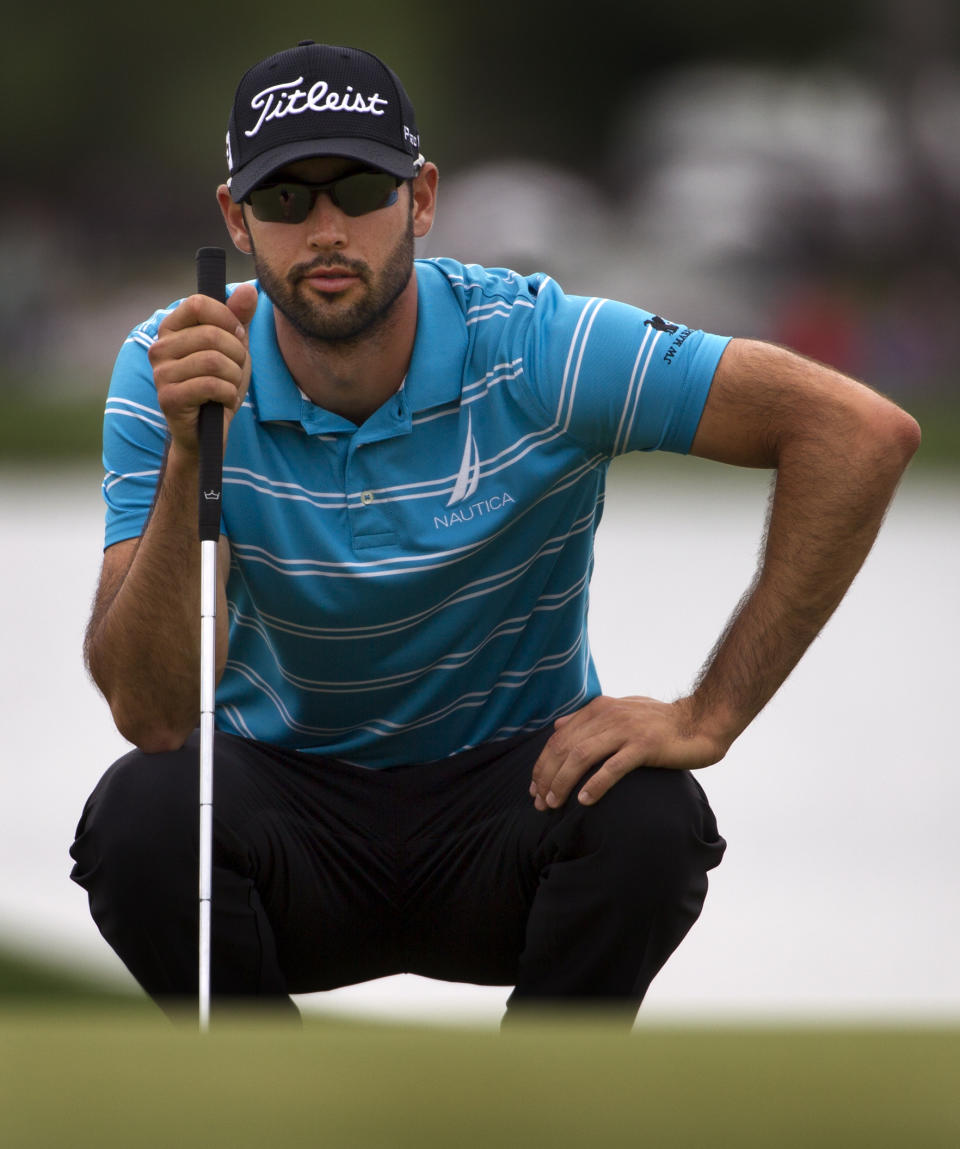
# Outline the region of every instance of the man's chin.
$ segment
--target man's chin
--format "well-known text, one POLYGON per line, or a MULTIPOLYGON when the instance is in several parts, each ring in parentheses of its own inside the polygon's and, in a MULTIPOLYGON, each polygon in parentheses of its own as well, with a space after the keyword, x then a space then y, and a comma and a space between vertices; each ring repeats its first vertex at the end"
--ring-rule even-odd
POLYGON ((372 318, 353 309, 338 311, 333 308, 327 309, 321 314, 314 308, 307 313, 285 313, 287 319, 301 335, 315 342, 330 343, 347 343, 368 332, 372 325, 372 318))
POLYGON ((358 302, 349 298, 353 293, 351 287, 337 292, 316 292, 307 285, 298 295, 298 305, 294 308, 280 308, 300 333, 314 339, 325 341, 337 341, 353 338, 367 328, 369 321, 358 302))

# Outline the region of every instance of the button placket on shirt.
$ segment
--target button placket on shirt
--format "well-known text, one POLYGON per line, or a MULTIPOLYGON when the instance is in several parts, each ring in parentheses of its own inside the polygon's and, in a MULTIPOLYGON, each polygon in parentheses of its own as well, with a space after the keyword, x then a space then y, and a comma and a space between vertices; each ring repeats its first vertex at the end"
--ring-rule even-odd
POLYGON ((344 478, 349 520, 354 548, 396 546, 401 541, 397 532, 397 505, 376 492, 392 485, 386 467, 386 457, 397 454, 387 444, 409 434, 412 426, 402 390, 376 412, 354 433, 348 450, 344 478))
POLYGON ((354 548, 362 548, 396 545, 398 539, 388 503, 378 499, 375 493, 377 443, 361 442, 354 444, 348 454, 345 481, 349 521, 354 548))

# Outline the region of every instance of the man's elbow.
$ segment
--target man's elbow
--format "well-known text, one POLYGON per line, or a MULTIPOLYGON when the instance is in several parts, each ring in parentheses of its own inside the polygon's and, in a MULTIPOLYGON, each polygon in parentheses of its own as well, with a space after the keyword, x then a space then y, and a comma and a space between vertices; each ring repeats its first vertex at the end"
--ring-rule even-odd
POLYGON ((199 708, 185 707, 183 714, 165 713, 144 695, 143 688, 133 688, 129 676, 112 667, 110 663, 102 658, 101 648, 88 636, 84 651, 88 674, 108 704, 117 731, 129 742, 146 753, 157 753, 180 749, 199 721, 199 708))
POLYGON ((875 396, 875 401, 863 419, 861 441, 865 449, 899 476, 903 472, 918 449, 921 441, 921 428, 914 418, 895 404, 879 396, 875 396))
POLYGON ((180 750, 194 728, 194 724, 181 727, 167 725, 152 719, 128 719, 114 709, 113 716, 118 732, 141 751, 150 754, 180 750))
POLYGON ((922 437, 921 429, 917 420, 901 409, 895 408, 898 418, 895 433, 904 462, 904 467, 907 465, 920 446, 922 437))
POLYGON ((145 708, 120 695, 106 696, 116 728, 124 738, 145 753, 160 753, 180 749, 196 726, 199 716, 191 714, 178 720, 172 716, 160 714, 154 708, 145 708))

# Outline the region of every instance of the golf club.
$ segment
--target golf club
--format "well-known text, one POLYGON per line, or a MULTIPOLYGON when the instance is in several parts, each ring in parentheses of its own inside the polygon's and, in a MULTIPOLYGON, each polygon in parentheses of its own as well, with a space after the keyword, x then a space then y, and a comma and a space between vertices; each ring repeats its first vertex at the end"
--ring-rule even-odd
MULTIPOLYGON (((209 401, 200 408, 198 418, 199 457, 198 525, 201 549, 201 685, 199 788, 199 964, 198 1011, 200 1032, 208 1032, 210 1020, 210 984, 212 865, 213 766, 216 663, 217 555, 220 526, 222 482, 223 406, 209 401)), ((197 291, 225 302, 225 250, 217 247, 202 247, 196 253, 197 291)))

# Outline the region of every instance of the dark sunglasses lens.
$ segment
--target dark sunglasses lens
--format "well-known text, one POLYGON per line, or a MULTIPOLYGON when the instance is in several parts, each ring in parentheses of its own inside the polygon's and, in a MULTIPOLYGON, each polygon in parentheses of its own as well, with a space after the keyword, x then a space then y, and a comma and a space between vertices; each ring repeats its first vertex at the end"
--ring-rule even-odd
POLYGON ((353 217, 372 212, 388 205, 396 195, 397 180, 387 173, 375 172, 360 172, 336 181, 331 187, 331 194, 335 203, 346 214, 353 217))
POLYGON ((358 172, 327 184, 317 185, 294 183, 281 183, 254 188, 247 196, 255 218, 262 222, 277 222, 297 224, 306 220, 313 206, 318 190, 327 190, 335 205, 348 216, 355 217, 383 208, 396 201, 398 181, 395 177, 383 172, 358 172))
POLYGON ((311 189, 306 185, 291 183, 271 185, 254 189, 250 193, 248 198, 255 218, 263 222, 274 222, 297 223, 303 222, 309 214, 313 199, 311 189))

